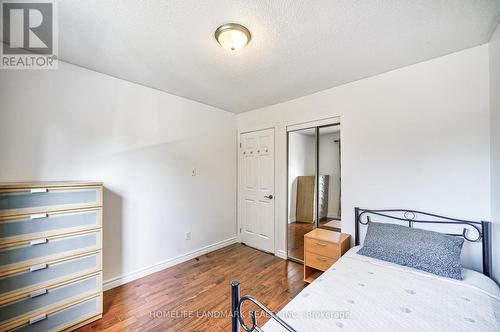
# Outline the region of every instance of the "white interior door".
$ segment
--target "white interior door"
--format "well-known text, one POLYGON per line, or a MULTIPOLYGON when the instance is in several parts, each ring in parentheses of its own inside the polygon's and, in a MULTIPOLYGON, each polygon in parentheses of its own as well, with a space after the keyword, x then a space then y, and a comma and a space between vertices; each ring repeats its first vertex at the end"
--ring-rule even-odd
POLYGON ((252 247, 269 252, 274 252, 274 215, 275 208, 274 185, 275 181, 274 170, 274 164, 275 160, 274 151, 274 128, 265 130, 241 134, 240 139, 240 229, 241 241, 252 247))

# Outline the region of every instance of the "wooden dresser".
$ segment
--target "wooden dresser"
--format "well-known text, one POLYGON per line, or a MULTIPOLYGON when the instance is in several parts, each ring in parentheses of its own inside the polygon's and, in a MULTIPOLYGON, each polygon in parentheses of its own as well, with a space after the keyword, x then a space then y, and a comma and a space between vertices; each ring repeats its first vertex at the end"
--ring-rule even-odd
POLYGON ((52 183, 0 183, 0 331, 52 331, 71 330, 98 319, 102 316, 102 206, 103 188, 101 182, 56 182, 52 183))
POLYGON ((350 249, 350 235, 338 232, 317 228, 304 235, 304 239, 305 243, 304 248, 304 281, 310 283, 313 281, 333 264, 346 252, 350 249))

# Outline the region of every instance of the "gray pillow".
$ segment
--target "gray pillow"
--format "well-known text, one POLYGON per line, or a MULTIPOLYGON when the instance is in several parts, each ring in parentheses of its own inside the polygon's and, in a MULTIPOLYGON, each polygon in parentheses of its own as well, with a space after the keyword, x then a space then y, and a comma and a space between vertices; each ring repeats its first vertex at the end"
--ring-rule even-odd
POLYGON ((358 254, 410 267, 445 277, 462 280, 460 256, 464 240, 462 237, 457 237, 436 232, 412 228, 394 224, 369 222, 368 227, 363 246, 358 252, 358 254))

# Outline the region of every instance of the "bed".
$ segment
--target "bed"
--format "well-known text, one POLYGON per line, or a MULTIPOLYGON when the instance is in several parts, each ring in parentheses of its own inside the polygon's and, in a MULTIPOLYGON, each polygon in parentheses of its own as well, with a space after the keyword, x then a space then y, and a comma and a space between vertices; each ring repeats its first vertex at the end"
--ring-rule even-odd
POLYGON ((232 283, 233 304, 233 331, 239 331, 240 325, 247 331, 279 332, 284 331, 410 331, 500 331, 500 291, 498 285, 489 277, 492 263, 491 258, 490 223, 449 218, 411 210, 380 210, 356 209, 356 246, 352 248, 329 269, 300 293, 276 315, 250 295, 239 297, 239 282, 232 283), (461 269, 462 280, 456 280, 359 254, 363 237, 361 228, 369 224, 374 218, 389 219, 393 222, 400 222, 411 228, 421 224, 428 228, 438 226, 447 230, 454 227, 460 231, 446 233, 462 238, 471 244, 481 246, 482 273, 469 269, 461 269), (253 317, 241 319, 241 305, 248 301, 252 302, 271 318, 262 328, 258 326, 257 318, 253 317))

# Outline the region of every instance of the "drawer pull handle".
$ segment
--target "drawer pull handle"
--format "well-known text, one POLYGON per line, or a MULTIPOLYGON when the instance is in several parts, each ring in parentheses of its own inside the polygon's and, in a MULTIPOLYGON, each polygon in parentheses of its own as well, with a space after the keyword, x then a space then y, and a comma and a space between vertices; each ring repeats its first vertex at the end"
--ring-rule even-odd
POLYGON ((48 191, 48 189, 46 188, 32 188, 34 189, 30 189, 30 193, 47 193, 48 191))
POLYGON ((47 243, 48 241, 48 239, 46 238, 41 238, 43 239, 38 239, 30 241, 30 245, 33 246, 47 243))
POLYGON ((327 244, 316 242, 316 245, 324 247, 328 245, 327 244))
POLYGON ((47 289, 42 289, 35 291, 31 293, 30 293, 29 297, 32 298, 33 298, 43 295, 47 294, 47 289))
POLYGON ((41 314, 41 315, 34 317, 29 320, 29 325, 31 325, 46 319, 47 318, 47 314, 41 314))
POLYGON ((48 216, 48 214, 46 213, 42 213, 40 214, 35 214, 30 216, 30 219, 34 220, 33 219, 47 218, 48 216))
POLYGON ((40 270, 42 270, 48 268, 48 265, 46 264, 38 264, 40 265, 31 266, 30 268, 30 272, 34 272, 40 270))
POLYGON ((319 258, 318 256, 317 260, 318 258, 318 261, 322 262, 326 262, 327 260, 323 258, 319 258))

